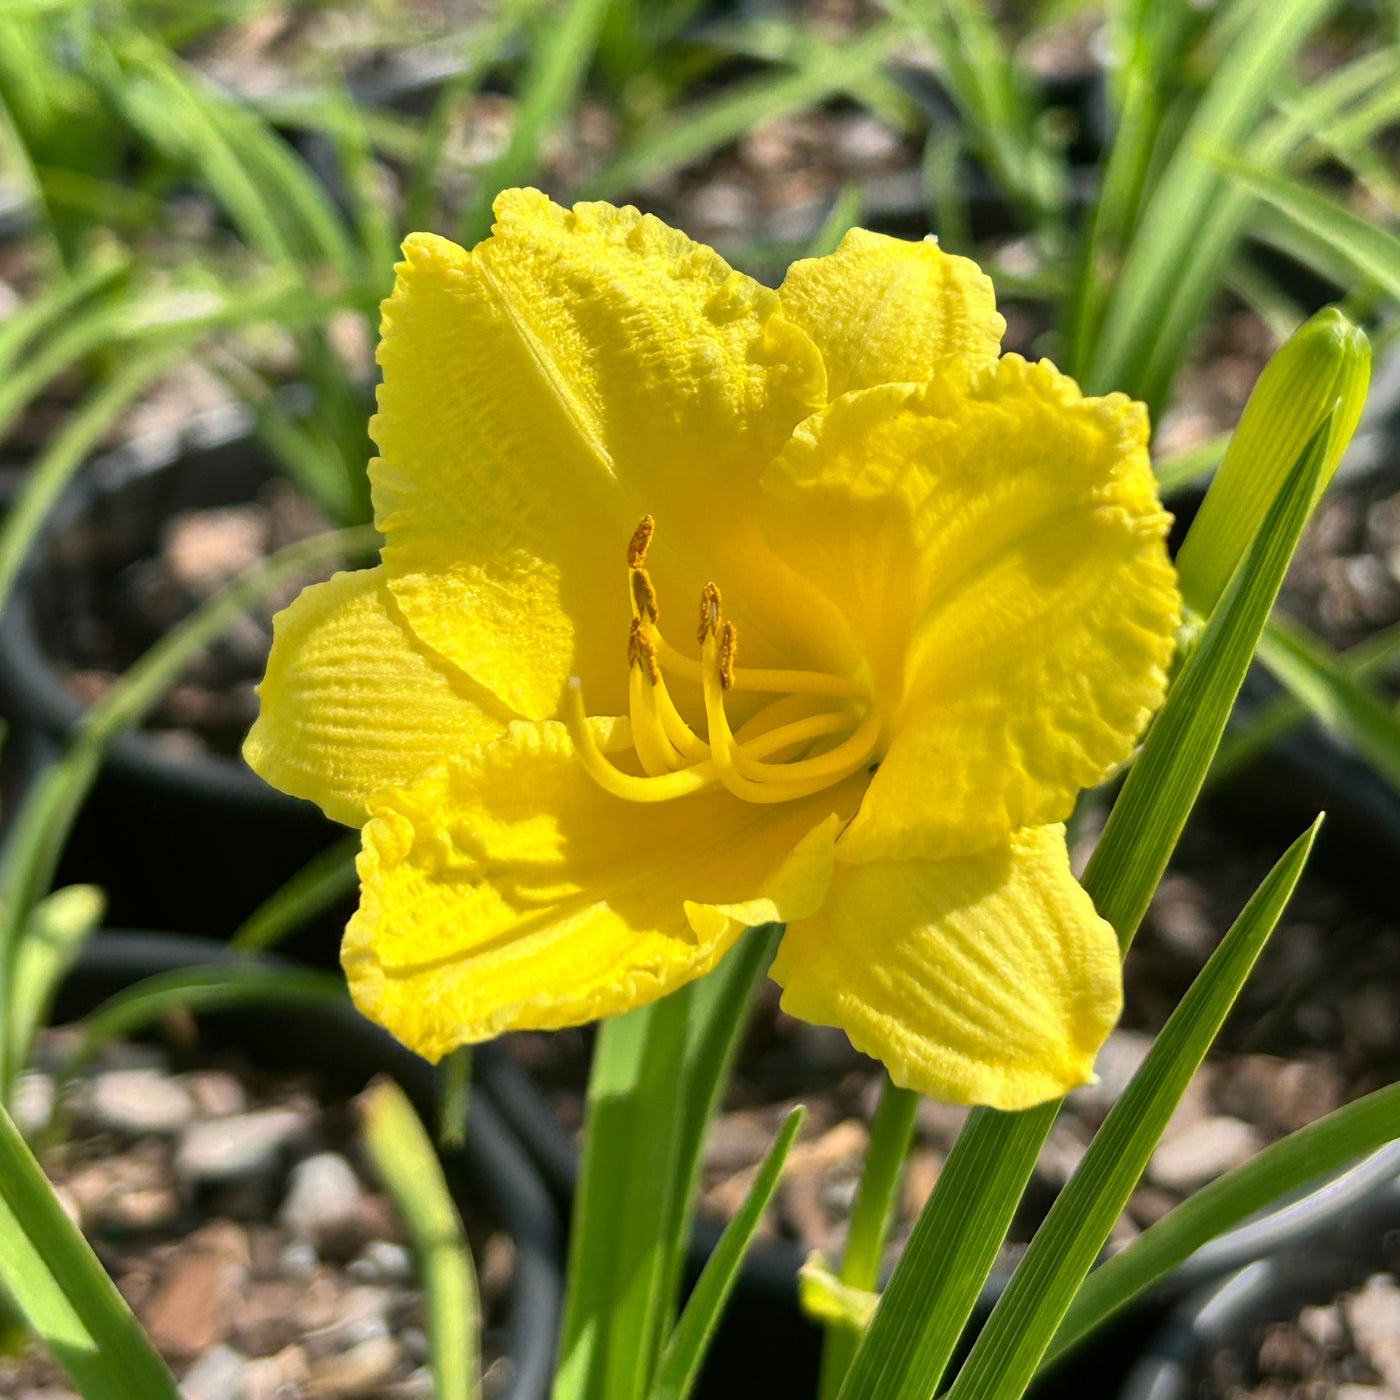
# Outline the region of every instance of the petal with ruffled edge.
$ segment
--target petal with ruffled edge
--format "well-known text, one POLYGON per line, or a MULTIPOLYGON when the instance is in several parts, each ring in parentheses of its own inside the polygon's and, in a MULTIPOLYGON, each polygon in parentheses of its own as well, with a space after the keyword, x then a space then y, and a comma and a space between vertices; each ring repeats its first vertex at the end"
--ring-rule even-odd
POLYGON ((770 974, 783 986, 782 1008, 801 1019, 843 1028, 856 1048, 883 1061, 896 1083, 941 1100, 1012 1110, 1029 1107, 1092 1080, 1094 1058, 1121 1010, 1121 976, 1116 938, 1070 872, 1061 825, 1016 833, 1009 844, 975 856, 942 861, 874 861, 854 866, 838 863, 827 897, 816 915, 789 924, 770 974))
POLYGON ((367 820, 367 800, 383 787, 409 784, 426 770, 499 737, 507 721, 494 697, 419 643, 403 621, 381 568, 336 574, 329 581, 307 588, 273 620, 274 638, 264 680, 259 687, 260 712, 242 748, 247 763, 275 788, 316 802, 331 819, 357 827, 367 820))
MULTIPOLYGON (((362 838, 360 907, 347 928, 341 959, 359 1009, 419 1053, 434 1060, 455 1047, 517 1028, 555 1028, 620 1013, 660 996, 710 969, 746 924, 799 918, 817 909, 831 876, 835 835, 860 798, 858 780, 800 803, 758 808, 718 790, 670 803, 634 804, 603 793, 582 770, 562 725, 517 723, 506 737, 465 762, 430 774, 411 788, 379 794, 362 838)), ((601 747, 616 752, 629 744, 626 722, 594 722, 601 747)))
POLYGON ((1146 411, 1120 394, 1088 399, 1052 366, 1010 356, 970 376, 951 373, 917 390, 892 385, 851 394, 804 424, 766 477, 768 534, 790 564, 824 588, 860 638, 889 712, 876 772, 859 814, 841 839, 837 859, 944 858, 1001 843, 1016 829, 1065 819, 1080 789, 1093 785, 1125 757, 1163 696, 1180 602, 1164 542, 1170 519, 1159 507, 1147 455, 1146 411))
POLYGON ((954 358, 978 365, 992 362, 998 355, 1006 321, 996 310, 992 282, 973 261, 944 252, 934 241, 911 242, 852 228, 832 255, 793 263, 779 291, 784 314, 806 330, 820 349, 828 377, 828 396, 833 399, 846 392, 889 383, 923 383, 954 358))
POLYGON ((798 422, 825 399, 821 360, 807 336, 781 316, 776 294, 728 267, 718 255, 650 216, 600 203, 562 209, 534 190, 512 190, 499 197, 494 235, 469 252, 435 235, 415 234, 406 241, 395 292, 383 305, 379 410, 370 427, 382 455, 370 466, 375 505, 394 593, 417 634, 527 719, 552 717, 568 675, 579 674, 601 713, 626 710, 626 545, 642 515, 654 516, 658 528, 649 561, 664 607, 678 604, 687 618, 706 580, 729 582, 736 614, 754 638, 768 636, 800 661, 813 610, 754 535, 751 508, 761 471, 798 422))

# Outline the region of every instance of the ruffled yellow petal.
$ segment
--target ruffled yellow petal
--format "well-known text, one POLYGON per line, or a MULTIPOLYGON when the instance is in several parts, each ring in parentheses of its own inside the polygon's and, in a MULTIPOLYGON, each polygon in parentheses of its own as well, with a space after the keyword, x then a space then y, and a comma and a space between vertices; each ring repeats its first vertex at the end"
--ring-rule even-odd
MULTIPOLYGON (((579 673, 603 712, 625 711, 626 578, 625 546, 642 515, 654 515, 658 531, 649 564, 663 599, 675 599, 688 615, 705 580, 728 575, 741 592, 757 593, 778 566, 754 547, 746 524, 760 472, 795 424, 825 397, 821 361, 809 339, 780 315, 777 295, 729 268, 718 255, 635 209, 588 203, 566 211, 532 190, 513 190, 498 198, 495 232, 471 252, 427 233, 409 237, 394 293, 383 306, 379 411, 370 428, 382 455, 370 466, 376 510, 395 596, 416 633, 525 718, 552 717, 567 676, 579 673)), ((801 632, 801 612, 788 609, 780 618, 801 632)))
POLYGON ((916 390, 888 386, 850 395, 803 425, 768 476, 768 534, 788 562, 823 588, 861 636, 890 712, 880 762, 858 816, 840 840, 838 859, 943 858, 1002 843, 1014 830, 1065 819, 1079 790, 1095 783, 1125 757, 1163 695, 1180 602, 1164 543, 1169 518, 1159 507, 1147 456, 1145 411, 1121 395, 1088 400, 1055 368, 1010 356, 970 376, 950 374, 916 390))
POLYGON ((242 749, 247 763, 274 787, 317 803, 330 818, 357 827, 367 819, 367 800, 381 788, 409 784, 430 767, 461 756, 504 733, 505 723, 489 711, 499 708, 492 697, 416 642, 400 615, 381 568, 341 574, 306 589, 274 619, 274 638, 264 681, 259 688, 260 713, 242 749))
POLYGON ((789 924, 770 974, 783 986, 782 1007, 796 1017, 844 1029, 857 1049, 883 1060, 896 1083, 944 1101, 1015 1110, 1037 1104, 1093 1079, 1092 1062, 1122 1008, 1117 940, 1069 871, 1062 826, 1018 832, 1009 844, 978 855, 945 861, 874 861, 856 866, 838 864, 826 901, 816 916, 789 924))
MULTIPOLYGON (((743 804, 720 790, 665 804, 633 804, 605 794, 584 772, 561 724, 515 724, 507 736, 465 762, 432 773, 412 787, 375 798, 360 857, 362 904, 346 930, 342 959, 354 998, 362 1011, 429 1059, 511 1028, 554 1028, 616 1014, 653 999, 710 969, 745 924, 798 917, 816 910, 831 877, 834 836, 860 798, 852 785, 776 810, 743 804)), ((600 746, 617 752, 629 742, 624 721, 596 722, 600 746)))
POLYGON ((933 241, 910 242, 855 228, 846 234, 836 252, 826 257, 799 261, 791 266, 779 292, 785 315, 806 330, 821 351, 827 372, 829 397, 881 384, 926 381, 951 360, 960 358, 977 365, 992 362, 998 354, 1006 322, 996 310, 992 282, 971 260, 946 253, 933 241))

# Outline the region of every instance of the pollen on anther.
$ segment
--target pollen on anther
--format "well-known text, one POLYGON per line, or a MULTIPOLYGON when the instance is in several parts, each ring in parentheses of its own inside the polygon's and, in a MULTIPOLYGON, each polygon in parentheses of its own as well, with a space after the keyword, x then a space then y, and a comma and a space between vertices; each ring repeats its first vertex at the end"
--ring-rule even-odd
POLYGON ((703 645, 706 639, 718 630, 721 611, 721 597, 719 587, 710 581, 703 588, 700 602, 699 621, 697 629, 697 641, 703 645))
POLYGON ((645 630, 639 618, 633 618, 631 625, 628 647, 628 658, 629 666, 640 665, 644 667, 653 685, 659 684, 663 678, 655 647, 645 630))
POLYGON ((737 629, 732 622, 726 621, 720 635, 718 661, 722 689, 731 689, 734 682, 734 671, 737 654, 737 629))
POLYGON ((631 582, 633 597, 638 613, 645 613, 654 624, 659 621, 659 611, 655 589, 646 570, 634 565, 631 574, 631 582))
POLYGON ((649 514, 644 516, 632 535, 627 548, 627 561, 630 568, 640 568, 644 562, 655 527, 654 518, 649 514))

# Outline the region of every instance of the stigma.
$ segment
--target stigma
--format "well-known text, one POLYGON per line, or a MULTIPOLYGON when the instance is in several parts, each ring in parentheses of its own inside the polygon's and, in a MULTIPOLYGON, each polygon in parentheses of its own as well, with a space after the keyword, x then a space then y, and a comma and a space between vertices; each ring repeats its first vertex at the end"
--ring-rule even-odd
POLYGON ((675 648, 661 635, 658 596, 644 563, 656 527, 652 516, 645 516, 628 542, 626 555, 631 619, 627 648, 629 711, 632 742, 643 776, 624 771, 600 750, 588 720, 580 680, 571 677, 565 695, 564 718, 580 760, 595 782, 617 797, 640 802, 668 801, 721 787, 740 799, 756 803, 778 803, 811 796, 870 766, 877 758, 882 726, 869 688, 853 678, 820 672, 740 667, 738 629, 724 615, 721 591, 713 581, 702 589, 696 633, 699 658, 675 648), (704 738, 681 716, 668 689, 667 676, 701 687, 705 723, 704 738), (725 700, 735 691, 763 692, 776 696, 735 730, 725 700))

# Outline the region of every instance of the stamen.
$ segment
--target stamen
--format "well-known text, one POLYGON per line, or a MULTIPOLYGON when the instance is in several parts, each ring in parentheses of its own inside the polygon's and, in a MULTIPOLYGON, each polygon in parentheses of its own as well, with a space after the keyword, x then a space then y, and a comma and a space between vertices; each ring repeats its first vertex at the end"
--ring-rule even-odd
POLYGON ((581 683, 577 677, 570 677, 565 693, 564 720, 578 756, 588 774, 606 791, 623 799, 636 802, 661 802, 688 796, 715 786, 719 775, 713 764, 707 763, 659 776, 639 777, 623 773, 599 751, 588 723, 582 697, 581 683))
POLYGON ((670 742, 658 717, 654 700, 654 689, 640 666, 632 665, 629 676, 629 715, 634 746, 642 766, 648 776, 659 777, 686 767, 686 761, 670 742))
POLYGON ((643 565, 655 527, 654 518, 649 514, 644 516, 632 535, 627 548, 627 561, 630 568, 637 569, 643 565))
POLYGON ((634 617, 629 634, 628 653, 629 667, 643 666, 653 686, 660 683, 662 678, 660 665, 656 654, 656 650, 639 618, 634 617))
POLYGON ((737 630, 732 622, 725 620, 719 642, 719 665, 721 684, 726 689, 733 687, 735 674, 734 664, 737 653, 737 630))
POLYGON ((693 763, 707 760, 710 755, 709 745, 697 737, 677 710, 663 679, 653 689, 653 696, 659 719, 669 740, 687 760, 693 763))
POLYGON ((636 566, 630 573, 634 618, 645 614, 654 625, 660 619, 655 589, 646 570, 636 566))
POLYGON ((703 645, 708 637, 712 636, 718 628, 721 614, 721 595, 718 586, 712 582, 707 582, 702 590, 696 640, 703 645))
MULTIPOLYGON (((703 684, 712 763, 726 789, 743 800, 758 803, 777 803, 815 794, 858 770, 874 752, 880 727, 867 716, 856 733, 861 734, 863 751, 853 762, 848 757, 855 735, 839 748, 846 760, 818 775, 810 771, 797 781, 786 780, 795 765, 764 765, 782 772, 783 779, 756 781, 739 772, 738 760, 753 762, 752 756, 739 754, 724 708, 718 643, 712 631, 705 640, 702 660, 703 684)), ((807 762, 820 763, 827 755, 807 762)))

